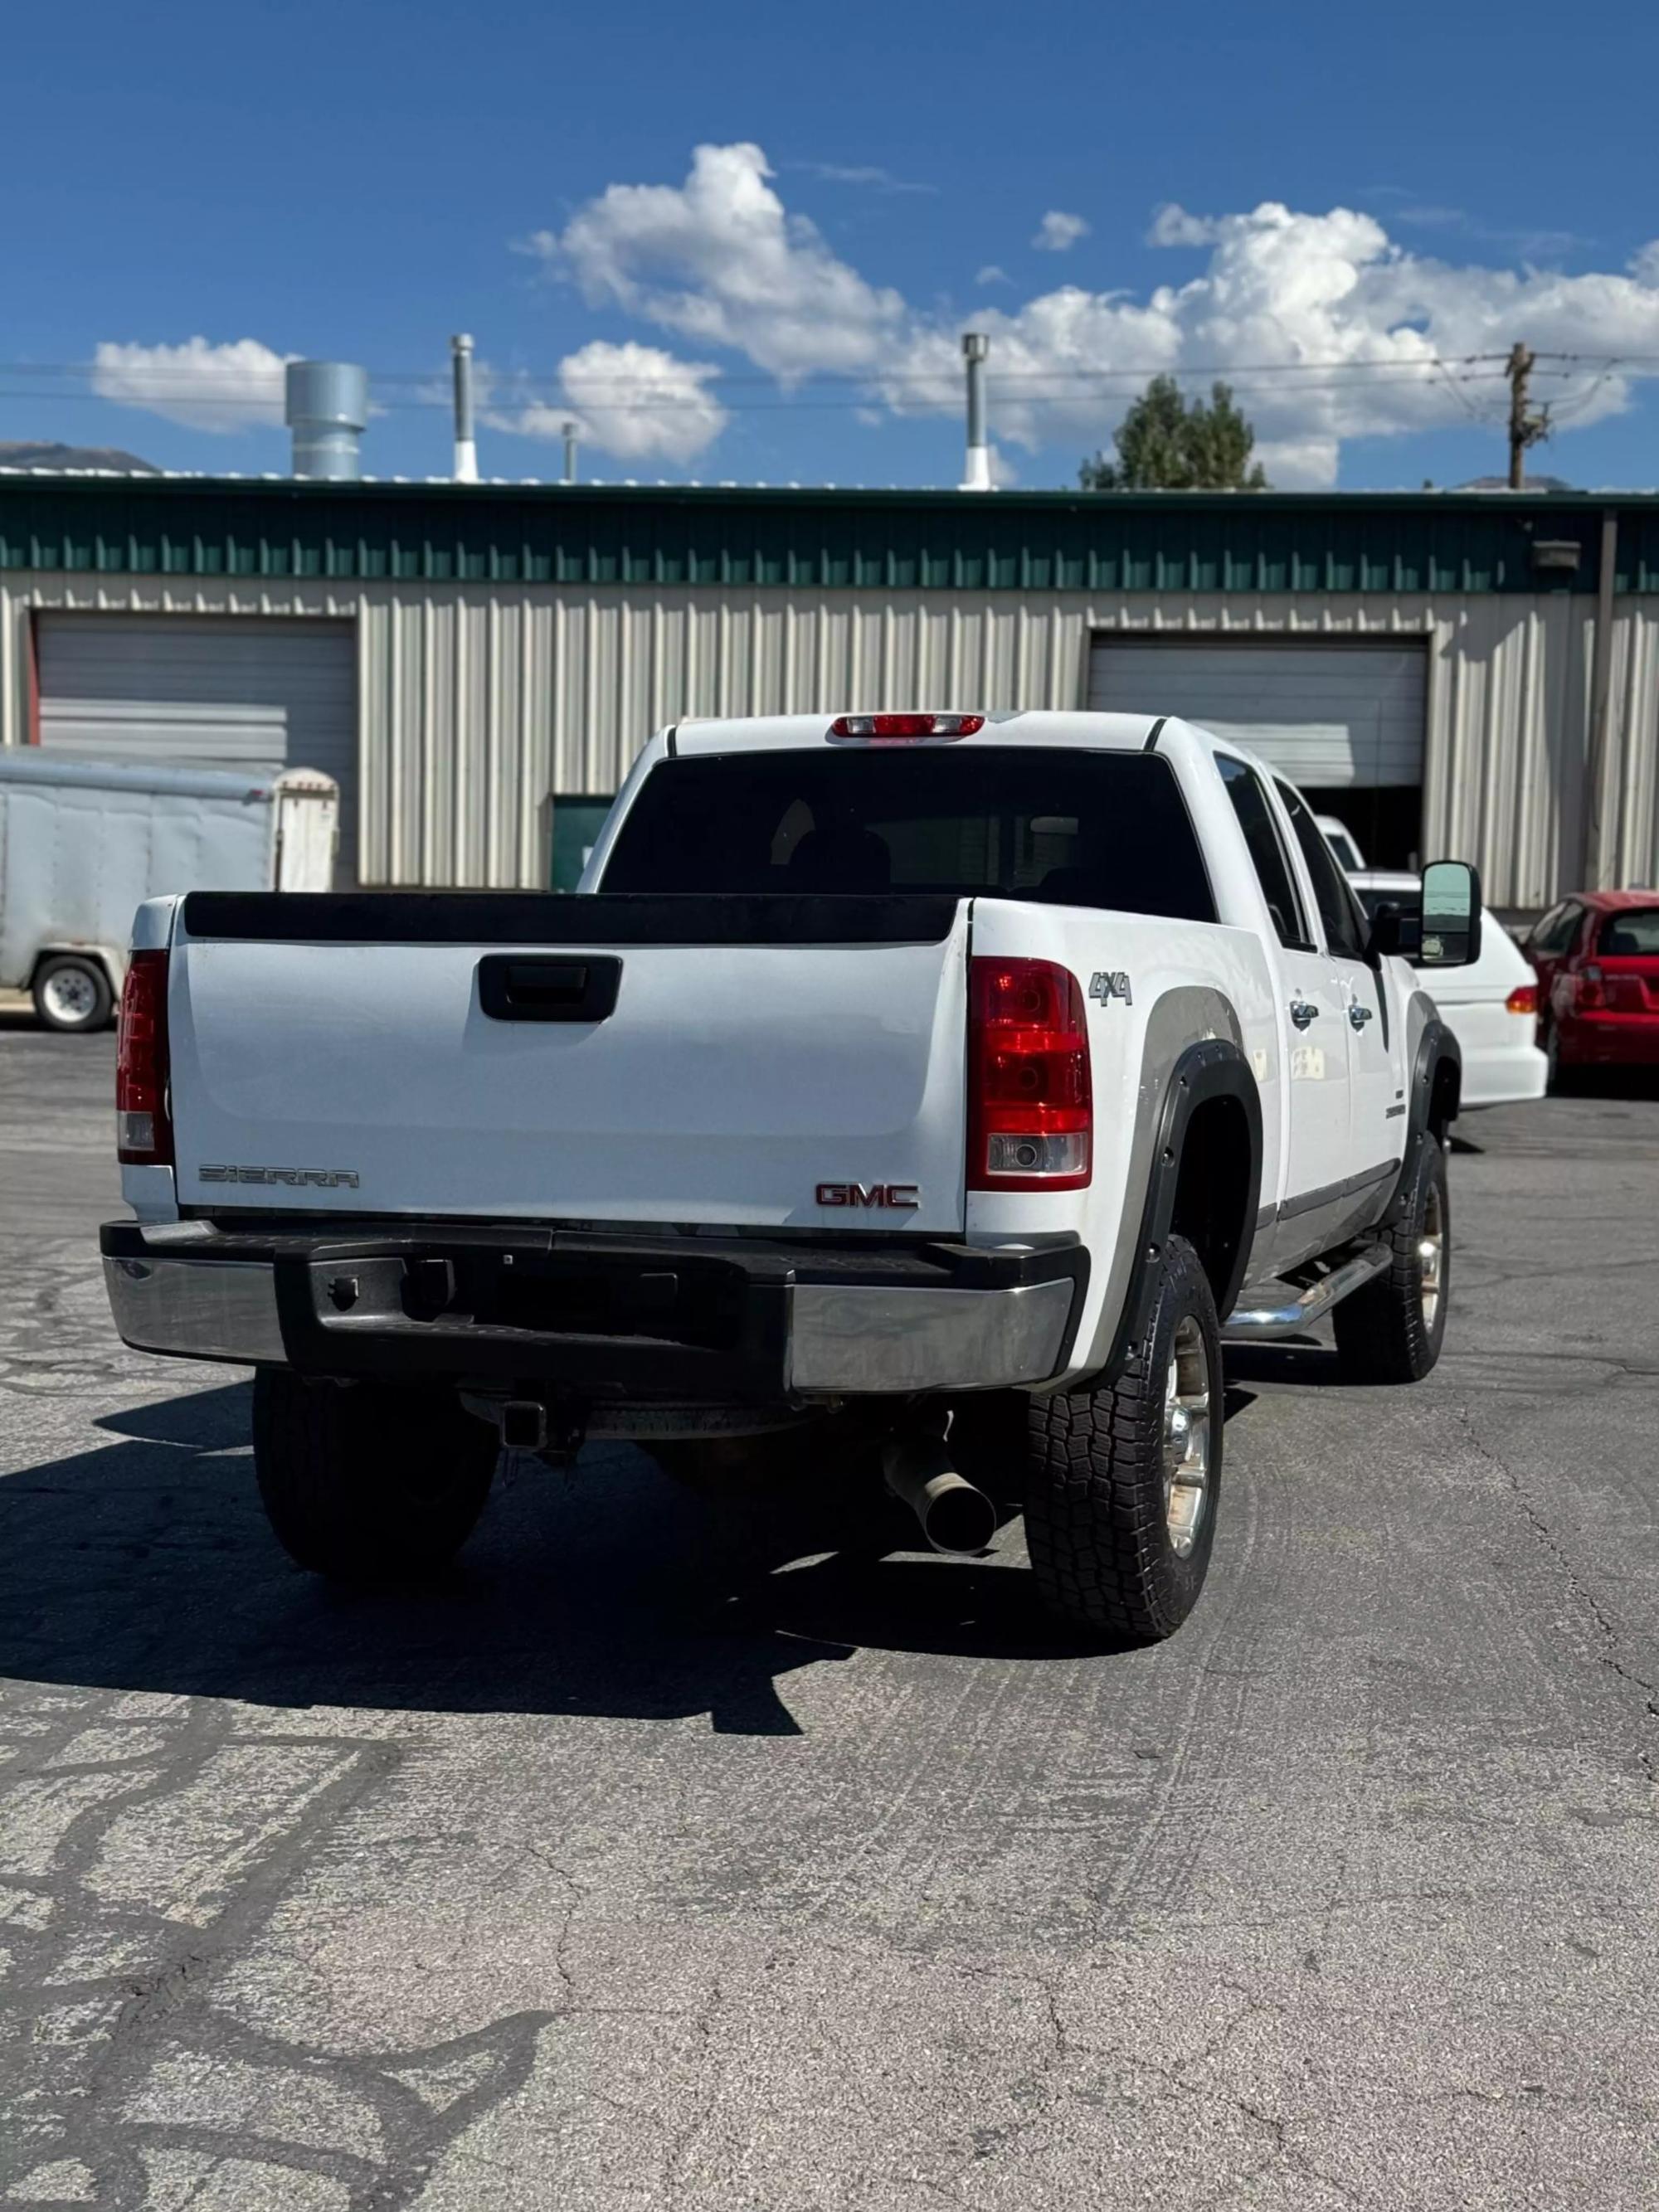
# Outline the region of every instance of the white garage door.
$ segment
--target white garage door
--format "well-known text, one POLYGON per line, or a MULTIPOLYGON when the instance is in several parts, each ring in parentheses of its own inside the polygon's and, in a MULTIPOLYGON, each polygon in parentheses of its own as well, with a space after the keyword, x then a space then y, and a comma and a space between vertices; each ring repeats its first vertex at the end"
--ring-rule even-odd
POLYGON ((93 758, 159 760, 204 765, 310 767, 335 777, 341 790, 340 878, 349 878, 356 853, 356 691, 355 633, 349 623, 42 612, 36 617, 41 745, 93 758))
POLYGON ((1425 720, 1425 654, 1416 646, 1352 647, 1312 641, 1290 645, 1214 645, 1186 638, 1156 640, 1097 635, 1091 644, 1088 704, 1091 708, 1176 714, 1251 749, 1297 784, 1315 788, 1421 785, 1425 720))

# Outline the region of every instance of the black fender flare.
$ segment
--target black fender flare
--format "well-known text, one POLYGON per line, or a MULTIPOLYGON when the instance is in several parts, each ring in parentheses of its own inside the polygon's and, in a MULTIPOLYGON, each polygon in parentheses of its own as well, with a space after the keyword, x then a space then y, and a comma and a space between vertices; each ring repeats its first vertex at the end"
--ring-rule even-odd
POLYGON ((1432 1127, 1434 1091, 1441 1066, 1449 1062, 1455 1071, 1452 1106, 1447 1120, 1456 1119, 1461 1095, 1462 1058, 1458 1039, 1447 1024, 1437 1014, 1430 1016, 1417 1042, 1408 1093, 1407 1135, 1399 1178, 1379 1225, 1389 1224, 1407 1202, 1414 1185, 1424 1144, 1436 1141, 1432 1127))
POLYGON ((1188 1126, 1196 1109, 1218 1098, 1234 1099, 1244 1112, 1249 1136, 1249 1164, 1240 1238, 1230 1279, 1216 1302, 1223 1322, 1236 1304, 1248 1269, 1259 1208, 1262 1158, 1262 1130, 1260 1092, 1254 1071, 1239 1043, 1218 1036, 1191 1044, 1182 1052, 1172 1068, 1158 1113, 1156 1139, 1139 1224, 1138 1247, 1107 1371, 1114 1375, 1150 1324, 1154 1271, 1170 1231, 1188 1126))

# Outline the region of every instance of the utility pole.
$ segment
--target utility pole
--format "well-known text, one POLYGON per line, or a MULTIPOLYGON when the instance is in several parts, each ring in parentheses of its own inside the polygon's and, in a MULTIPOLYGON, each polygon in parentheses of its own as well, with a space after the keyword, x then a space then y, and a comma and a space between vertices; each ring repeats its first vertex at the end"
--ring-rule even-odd
POLYGON ((1524 489, 1526 450, 1549 435, 1548 408, 1535 414, 1528 411, 1528 380, 1536 357, 1522 343, 1517 341, 1513 347, 1504 372, 1511 386, 1509 426, 1509 488, 1513 490, 1524 489))

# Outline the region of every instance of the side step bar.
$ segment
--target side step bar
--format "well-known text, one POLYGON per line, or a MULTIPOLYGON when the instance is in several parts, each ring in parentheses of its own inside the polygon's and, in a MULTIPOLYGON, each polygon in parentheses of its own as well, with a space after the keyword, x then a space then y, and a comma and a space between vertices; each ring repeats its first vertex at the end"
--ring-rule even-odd
POLYGON ((1223 1337, 1251 1340, 1282 1339, 1300 1334, 1345 1297, 1389 1268, 1393 1255, 1387 1244, 1380 1243, 1355 1255, 1296 1296, 1287 1286, 1257 1286, 1243 1293, 1244 1301, 1223 1322, 1223 1337))

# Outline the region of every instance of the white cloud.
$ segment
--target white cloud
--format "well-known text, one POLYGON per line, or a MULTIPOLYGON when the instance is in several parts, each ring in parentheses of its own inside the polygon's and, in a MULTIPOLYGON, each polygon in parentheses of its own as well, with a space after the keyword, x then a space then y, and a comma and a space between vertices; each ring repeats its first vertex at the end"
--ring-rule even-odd
POLYGON ((288 358, 253 338, 215 344, 198 335, 174 346, 100 342, 94 352, 92 384, 100 396, 119 404, 141 408, 186 427, 222 434, 283 422, 284 367, 288 358))
POLYGON ((809 219, 788 214, 768 180, 774 174, 758 146, 741 143, 696 148, 690 173, 683 187, 614 185, 578 210, 562 233, 539 233, 528 240, 528 249, 576 283, 591 304, 617 307, 696 343, 734 348, 787 384, 811 371, 867 369, 899 341, 909 319, 905 301, 896 290, 872 286, 834 253, 809 219))
POLYGON ((562 360, 558 372, 564 404, 532 397, 514 406, 499 378, 491 377, 492 400, 506 399, 509 404, 491 404, 483 418, 490 427, 532 438, 558 440, 574 418, 580 439, 623 460, 657 459, 684 465, 700 456, 718 437, 729 417, 707 386, 719 373, 713 364, 686 362, 657 348, 629 342, 619 345, 595 340, 562 360))
MULTIPOLYGON (((853 403, 899 416, 960 418, 960 336, 964 323, 989 333, 992 429, 1000 442, 1078 455, 1103 443, 1146 379, 1169 371, 1200 390, 1224 373, 1257 429, 1271 477, 1285 485, 1334 483, 1345 441, 1483 422, 1498 446, 1506 396, 1501 359, 1518 335, 1540 353, 1534 398, 1556 401, 1561 425, 1587 423, 1628 405, 1639 356, 1659 359, 1659 241, 1637 253, 1626 271, 1583 274, 1420 255, 1398 245, 1376 216, 1348 208, 1310 214, 1267 202, 1249 211, 1206 216, 1167 206, 1152 218, 1152 242, 1202 255, 1187 280, 1158 285, 1142 296, 1066 284, 1000 308, 977 304, 968 319, 912 304, 840 258, 812 224, 788 212, 757 146, 700 147, 682 186, 615 185, 529 247, 591 301, 666 331, 741 356, 789 388, 812 374, 844 376, 853 403)), ((698 363, 695 387, 708 409, 718 411, 712 371, 698 363)))
POLYGON ((976 286, 982 287, 996 284, 1006 284, 1012 281, 1006 270, 997 264, 986 264, 978 270, 974 281, 976 286))
POLYGON ((1090 234, 1091 225, 1079 215, 1050 210, 1044 214, 1031 243, 1039 250, 1058 253, 1066 252, 1090 234))
POLYGON ((1218 234, 1217 226, 1209 220, 1194 216, 1176 204, 1164 204, 1156 210, 1147 234, 1147 244, 1161 247, 1200 246, 1213 243, 1218 234))

